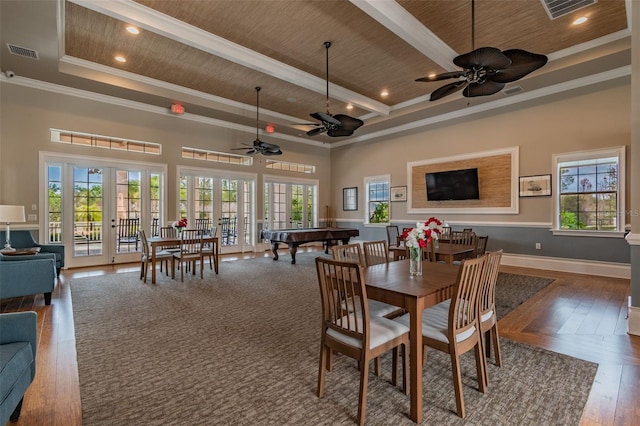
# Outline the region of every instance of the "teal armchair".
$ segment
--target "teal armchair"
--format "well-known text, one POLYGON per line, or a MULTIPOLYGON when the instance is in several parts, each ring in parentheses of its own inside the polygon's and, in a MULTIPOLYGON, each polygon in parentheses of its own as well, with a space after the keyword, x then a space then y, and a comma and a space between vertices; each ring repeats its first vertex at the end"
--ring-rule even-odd
MULTIPOLYGON (((40 256, 42 254, 51 253, 55 255, 56 273, 59 276, 62 267, 64 267, 64 245, 60 244, 39 244, 33 237, 30 231, 26 230, 12 230, 10 233, 11 246, 17 249, 39 247, 41 252, 36 257, 40 256)), ((5 242, 5 231, 0 231, 0 241, 5 242)))
POLYGON ((32 311, 0 314, 0 425, 5 425, 9 419, 14 422, 19 418, 25 393, 35 377, 37 344, 36 340, 37 330, 37 313, 32 311))

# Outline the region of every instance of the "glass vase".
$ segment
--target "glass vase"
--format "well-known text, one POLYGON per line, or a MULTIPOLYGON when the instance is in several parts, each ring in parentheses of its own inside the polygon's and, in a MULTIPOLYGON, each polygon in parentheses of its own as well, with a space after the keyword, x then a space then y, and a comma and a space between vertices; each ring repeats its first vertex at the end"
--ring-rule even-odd
POLYGON ((410 272, 410 276, 422 276, 422 249, 418 247, 409 247, 410 272))

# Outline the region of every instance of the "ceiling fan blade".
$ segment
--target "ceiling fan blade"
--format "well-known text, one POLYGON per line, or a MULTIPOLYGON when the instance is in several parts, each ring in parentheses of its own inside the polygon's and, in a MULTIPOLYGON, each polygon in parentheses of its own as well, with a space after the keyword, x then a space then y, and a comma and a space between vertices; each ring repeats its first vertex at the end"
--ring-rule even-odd
POLYGON ((275 150, 266 150, 261 153, 266 156, 270 156, 281 155, 282 153, 282 152, 279 148, 275 150))
POLYGON ((340 127, 336 127, 338 128, 332 128, 327 131, 327 135, 331 137, 338 137, 351 136, 354 132, 355 129, 351 129, 340 127))
POLYGON ((466 73, 463 71, 454 71, 452 72, 447 72, 430 76, 419 78, 414 81, 419 82, 427 82, 438 81, 453 78, 457 78, 461 77, 466 73))
POLYGON ((511 49, 503 52, 512 62, 510 66, 505 69, 501 69, 494 74, 488 77, 492 81, 503 83, 513 82, 540 68, 546 64, 549 59, 544 55, 532 53, 521 49, 511 49))
POLYGON ((306 132, 307 136, 314 136, 321 133, 325 132, 328 129, 324 126, 321 126, 310 130, 306 132))
POLYGON ((354 131, 363 125, 364 123, 362 120, 355 118, 342 114, 337 114, 333 117, 338 120, 341 124, 339 128, 346 130, 354 131))
POLYGON ((460 81, 458 82, 450 83, 439 88, 433 91, 430 95, 430 101, 435 101, 449 95, 454 93, 464 88, 469 83, 466 81, 460 81))
POLYGON ((334 125, 338 126, 341 124, 340 121, 329 114, 327 113, 318 112, 310 114, 310 116, 320 121, 328 123, 334 125))
POLYGON ((465 69, 470 69, 482 67, 497 70, 507 68, 511 63, 511 59, 498 49, 493 47, 481 47, 470 52, 456 57, 453 61, 455 65, 465 69))
POLYGON ((495 94, 503 89, 505 85, 504 83, 501 83, 490 80, 486 80, 483 84, 471 83, 467 86, 463 92, 463 96, 468 97, 486 96, 495 94))
POLYGON ((261 149, 272 150, 279 150, 280 148, 279 146, 274 144, 265 142, 258 140, 258 145, 261 149))

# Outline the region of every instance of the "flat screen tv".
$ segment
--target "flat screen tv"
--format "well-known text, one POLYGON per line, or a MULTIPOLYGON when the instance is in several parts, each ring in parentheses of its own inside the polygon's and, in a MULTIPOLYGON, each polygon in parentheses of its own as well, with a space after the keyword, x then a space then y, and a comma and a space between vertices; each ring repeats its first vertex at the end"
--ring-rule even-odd
POLYGON ((426 181, 427 199, 429 201, 466 200, 479 199, 478 173, 476 168, 429 173, 425 174, 426 181))

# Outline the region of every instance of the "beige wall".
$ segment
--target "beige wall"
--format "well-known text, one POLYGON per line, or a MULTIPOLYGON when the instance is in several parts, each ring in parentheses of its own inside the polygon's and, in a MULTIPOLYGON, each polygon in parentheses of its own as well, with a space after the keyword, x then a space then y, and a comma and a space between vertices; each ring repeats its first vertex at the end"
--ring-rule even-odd
MULTIPOLYGON (((259 188, 263 183, 262 174, 289 176, 320 180, 319 213, 323 217, 324 206, 330 203, 331 190, 330 173, 330 156, 329 149, 287 141, 281 141, 272 136, 261 136, 263 140, 279 144, 285 153, 276 159, 316 165, 315 176, 265 169, 264 156, 256 156, 252 168, 193 160, 181 159, 180 152, 182 145, 231 153, 230 148, 242 147, 242 143, 251 144, 255 138, 255 133, 236 131, 189 120, 166 113, 159 114, 41 90, 32 89, 8 83, 2 83, 1 88, 0 108, 2 124, 0 134, 0 203, 25 205, 28 213, 32 204, 38 204, 39 171, 38 166, 39 152, 41 151, 168 164, 168 218, 176 217, 176 169, 177 165, 257 174, 259 188), (50 142, 50 128, 160 143, 164 152, 159 156, 114 151, 102 149, 72 146, 50 142)), ((262 191, 258 190, 258 219, 262 219, 262 191)))
MULTIPOLYGON (((462 122, 438 126, 433 129, 376 142, 355 144, 331 150, 332 183, 335 190, 333 200, 339 219, 364 220, 364 176, 391 174, 391 186, 407 185, 406 162, 461 155, 517 146, 519 150, 519 176, 552 174, 552 154, 626 145, 630 146, 630 88, 628 78, 611 88, 599 90, 593 93, 569 96, 541 105, 513 108, 509 111, 471 116, 462 122), (359 187, 359 210, 354 212, 342 212, 342 187, 359 187)), ((472 210, 468 214, 445 214, 448 221, 521 222, 550 223, 552 219, 552 197, 519 198, 519 215, 474 214, 472 210)), ((391 221, 416 220, 425 214, 406 214, 407 203, 395 201, 392 205, 391 221)), ((630 173, 627 173, 627 194, 629 190, 630 173)))

